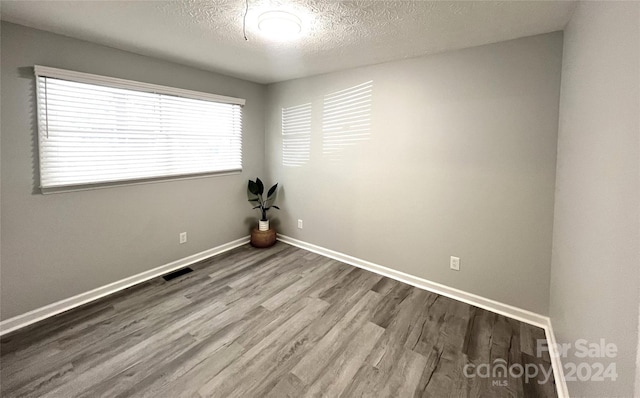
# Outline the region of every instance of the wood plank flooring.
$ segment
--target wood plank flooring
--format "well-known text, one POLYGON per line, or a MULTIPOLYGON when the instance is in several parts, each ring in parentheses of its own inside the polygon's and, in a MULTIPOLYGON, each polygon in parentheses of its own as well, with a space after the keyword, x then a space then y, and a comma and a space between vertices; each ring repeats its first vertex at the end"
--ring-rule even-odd
POLYGON ((0 384, 2 397, 382 397, 557 397, 553 377, 543 383, 543 370, 550 373, 549 357, 536 358, 536 341, 545 337, 541 329, 278 242, 273 248, 259 250, 246 245, 192 266, 195 271, 169 281, 158 278, 12 333, 1 339, 0 384), (518 376, 518 369, 528 369, 531 375, 535 365, 538 374, 526 382, 526 375, 518 376), (514 370, 495 374, 498 363, 514 370))

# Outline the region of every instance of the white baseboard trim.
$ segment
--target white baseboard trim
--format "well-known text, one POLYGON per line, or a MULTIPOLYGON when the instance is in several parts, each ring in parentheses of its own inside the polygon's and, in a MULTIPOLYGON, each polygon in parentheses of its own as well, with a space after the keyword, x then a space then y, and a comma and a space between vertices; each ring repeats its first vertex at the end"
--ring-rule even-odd
POLYGON ((278 239, 285 243, 355 266, 408 284, 429 291, 448 297, 503 315, 543 328, 548 324, 548 317, 542 315, 470 293, 438 283, 434 282, 377 264, 328 249, 305 242, 283 235, 278 235, 278 239))
POLYGON ((554 375, 555 382, 557 393, 559 398, 568 398, 570 397, 564 374, 564 368, 562 364, 562 359, 558 350, 558 346, 552 326, 550 318, 549 317, 549 322, 544 328, 554 375))
POLYGON ((89 291, 48 305, 0 322, 0 336, 1 336, 47 318, 111 294, 148 280, 190 265, 248 243, 250 238, 247 236, 195 254, 109 284, 89 291))
POLYGON ((557 391, 559 398, 569 398, 567 387, 562 370, 561 359, 558 354, 556 342, 549 317, 490 299, 458 289, 399 271, 361 259, 283 235, 278 235, 278 240, 291 245, 358 267, 428 291, 476 306, 544 329, 549 348, 557 391))

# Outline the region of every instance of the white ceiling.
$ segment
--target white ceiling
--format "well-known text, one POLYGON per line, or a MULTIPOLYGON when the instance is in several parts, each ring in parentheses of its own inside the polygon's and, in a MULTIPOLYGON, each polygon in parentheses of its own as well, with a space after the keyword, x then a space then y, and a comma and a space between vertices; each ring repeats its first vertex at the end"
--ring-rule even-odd
POLYGON ((141 54, 160 58, 261 83, 268 83, 398 59, 491 43, 564 29, 576 4, 566 1, 408 1, 248 0, 249 8, 246 20, 248 42, 243 39, 243 18, 246 0, 105 1, 23 1, 1 0, 1 19, 141 54), (262 38, 257 30, 257 18, 262 12, 274 9, 290 10, 303 20, 303 33, 297 40, 278 43, 262 38))

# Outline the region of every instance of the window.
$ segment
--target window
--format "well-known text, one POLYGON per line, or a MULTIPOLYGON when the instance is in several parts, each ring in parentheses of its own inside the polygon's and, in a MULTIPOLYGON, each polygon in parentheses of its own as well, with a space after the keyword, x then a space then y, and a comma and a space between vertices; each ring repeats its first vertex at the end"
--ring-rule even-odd
POLYGON ((40 182, 43 192, 62 190, 107 183, 240 171, 242 167, 242 113, 243 99, 227 97, 45 67, 36 66, 39 138, 40 182))

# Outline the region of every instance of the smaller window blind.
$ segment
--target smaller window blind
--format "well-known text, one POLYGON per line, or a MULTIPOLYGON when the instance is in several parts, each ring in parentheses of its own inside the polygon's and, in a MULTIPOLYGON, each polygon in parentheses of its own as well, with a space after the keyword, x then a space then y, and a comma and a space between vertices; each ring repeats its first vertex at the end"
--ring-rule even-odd
POLYGON ((245 100, 185 90, 44 67, 36 66, 39 137, 40 181, 42 190, 127 181, 223 172, 241 171, 242 166, 242 106, 245 100))

